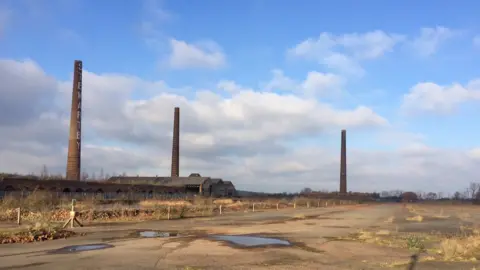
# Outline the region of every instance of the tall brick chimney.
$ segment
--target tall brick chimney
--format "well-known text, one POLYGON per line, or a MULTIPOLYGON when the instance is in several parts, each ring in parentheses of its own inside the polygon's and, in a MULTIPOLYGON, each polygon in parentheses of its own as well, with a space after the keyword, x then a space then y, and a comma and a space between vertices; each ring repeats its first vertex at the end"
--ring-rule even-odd
POLYGON ((341 133, 341 151, 340 172, 340 193, 342 194, 346 194, 347 192, 347 174, 346 153, 346 130, 342 130, 341 133))
POLYGON ((175 107, 174 112, 174 123, 173 130, 172 151, 172 158, 171 173, 171 177, 178 177, 179 175, 179 149, 180 147, 179 142, 180 130, 179 132, 180 126, 180 111, 179 107, 175 107))
POLYGON ((71 112, 70 127, 68 150, 67 160, 66 179, 69 180, 80 180, 81 164, 81 119, 82 91, 82 61, 78 60, 75 60, 74 65, 74 71, 71 112))

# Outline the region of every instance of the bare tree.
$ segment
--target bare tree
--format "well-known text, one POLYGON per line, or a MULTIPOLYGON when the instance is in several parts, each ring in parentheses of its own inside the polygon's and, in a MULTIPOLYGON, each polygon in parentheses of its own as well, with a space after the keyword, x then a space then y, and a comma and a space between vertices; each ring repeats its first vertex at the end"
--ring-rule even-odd
POLYGON ((436 200, 437 198, 437 194, 433 192, 429 192, 426 197, 426 199, 431 200, 436 200))
POLYGON ((394 190, 390 191, 391 196, 396 197, 400 197, 403 193, 403 191, 399 190, 394 190))
POLYGON ((461 193, 457 191, 456 193, 455 191, 453 198, 454 200, 458 200, 462 199, 462 194, 461 193))
POLYGON ((469 195, 469 198, 474 199, 476 198, 477 192, 479 192, 480 190, 480 183, 477 183, 471 182, 467 190, 469 195))
POLYGON ((100 170, 100 177, 99 175, 100 180, 105 180, 104 173, 104 171, 103 166, 100 170))
POLYGON ((85 171, 83 171, 81 177, 82 180, 85 181, 89 179, 89 176, 87 172, 85 171))
POLYGON ((92 172, 91 179, 93 180, 97 180, 96 175, 96 173, 94 172, 92 172))
POLYGON ((43 180, 47 179, 49 175, 48 172, 47 166, 44 163, 42 170, 41 175, 40 173, 40 178, 43 180))
POLYGON ((307 187, 305 188, 303 188, 300 193, 303 194, 307 194, 312 193, 312 189, 307 187))

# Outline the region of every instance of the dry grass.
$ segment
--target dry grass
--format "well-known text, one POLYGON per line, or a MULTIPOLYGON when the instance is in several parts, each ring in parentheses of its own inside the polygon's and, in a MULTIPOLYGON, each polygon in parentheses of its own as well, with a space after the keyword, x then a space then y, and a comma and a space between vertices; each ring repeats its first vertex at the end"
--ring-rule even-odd
POLYGON ((470 214, 466 212, 461 212, 457 213, 457 216, 460 220, 468 222, 472 221, 472 217, 471 214, 470 214))
POLYGON ((0 244, 19 243, 25 243, 42 241, 51 240, 70 237, 77 234, 71 231, 64 230, 57 226, 52 226, 52 224, 47 223, 43 223, 37 222, 34 226, 30 226, 25 229, 27 230, 4 232, 0 232, 0 244))
POLYGON ((418 215, 411 217, 407 217, 406 219, 407 221, 411 221, 422 222, 424 218, 422 217, 424 216, 418 215))
MULTIPOLYGON (((405 248, 416 252, 420 252, 425 255, 420 261, 474 261, 480 260, 480 230, 473 228, 468 228, 469 233, 451 235, 420 233, 396 233, 384 229, 377 231, 371 231, 361 230, 346 237, 337 238, 337 240, 349 240, 358 241, 390 247, 401 248, 405 248)), ((396 263, 383 265, 393 267, 396 263)), ((465 228, 459 230, 468 230, 465 228)), ((402 264, 405 262, 398 262, 402 264)))
POLYGON ((464 238, 458 238, 444 239, 440 244, 441 253, 445 260, 450 260, 448 261, 455 260, 459 261, 462 260, 470 260, 474 261, 480 258, 480 236, 476 235, 475 236, 471 236, 464 238))
MULTIPOLYGON (((222 213, 235 212, 245 212, 254 211, 273 210, 277 208, 293 207, 293 203, 298 207, 317 207, 319 204, 322 208, 325 204, 333 205, 334 202, 337 206, 341 204, 339 200, 314 200, 301 198, 296 200, 282 199, 252 199, 248 200, 216 199, 205 197, 197 196, 189 200, 164 200, 152 199, 139 201, 123 200, 104 200, 100 198, 90 198, 77 201, 74 208, 79 214, 79 219, 85 222, 108 221, 137 221, 157 219, 175 219, 189 217, 208 217, 218 214, 221 206, 222 213)), ((44 223, 65 221, 69 216, 72 199, 59 198, 54 194, 46 192, 34 192, 25 198, 7 197, 0 201, 0 221, 15 221, 17 217, 17 208, 21 208, 21 219, 23 224, 40 222, 44 223)), ((344 204, 357 204, 357 201, 345 201, 344 204)))
POLYGON ((161 206, 191 206, 192 204, 191 202, 185 201, 175 201, 155 200, 145 200, 139 202, 138 205, 145 208, 149 208, 161 206))
POLYGON ((296 214, 292 217, 295 219, 304 219, 307 217, 303 214, 296 214))
POLYGON ((395 217, 393 216, 389 217, 385 222, 386 223, 393 223, 395 221, 395 217))

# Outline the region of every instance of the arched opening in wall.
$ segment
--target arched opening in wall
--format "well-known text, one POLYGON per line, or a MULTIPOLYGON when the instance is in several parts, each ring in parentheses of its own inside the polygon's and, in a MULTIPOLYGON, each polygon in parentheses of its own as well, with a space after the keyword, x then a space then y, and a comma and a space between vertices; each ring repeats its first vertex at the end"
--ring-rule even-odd
POLYGON ((104 192, 102 189, 97 189, 95 192, 95 197, 102 198, 100 199, 105 199, 104 192))
POLYGON ((36 189, 38 191, 43 191, 46 189, 42 186, 37 186, 36 189))
POLYGON ((61 191, 64 193, 69 193, 72 191, 68 188, 65 188, 61 191))
POLYGON ((151 191, 148 191, 148 193, 147 197, 150 199, 154 198, 153 197, 153 190, 149 190, 151 191))
POLYGON ((116 198, 123 198, 124 197, 123 193, 124 194, 122 190, 121 189, 117 189, 119 190, 116 190, 116 196, 115 194, 116 198))
POLYGON ((90 188, 88 188, 84 191, 83 195, 86 196, 91 195, 93 192, 94 191, 90 188))
POLYGON ((15 194, 15 190, 13 186, 9 185, 4 188, 2 189, 4 190, 0 189, 0 198, 1 200, 4 196, 9 195, 13 195, 15 194))
POLYGON ((82 193, 85 191, 83 189, 79 188, 78 188, 74 191, 78 193, 82 193))

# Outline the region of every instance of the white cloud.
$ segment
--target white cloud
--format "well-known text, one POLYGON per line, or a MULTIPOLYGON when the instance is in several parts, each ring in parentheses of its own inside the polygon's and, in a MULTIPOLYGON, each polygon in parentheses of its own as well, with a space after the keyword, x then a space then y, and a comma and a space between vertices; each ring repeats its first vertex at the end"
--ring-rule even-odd
POLYGON ((411 44, 414 50, 419 54, 423 56, 429 56, 435 54, 441 45, 446 41, 454 37, 459 34, 459 32, 442 26, 438 26, 434 28, 422 28, 419 36, 412 40, 411 44))
POLYGON ((177 40, 172 38, 170 41, 171 50, 171 54, 169 58, 169 62, 170 66, 177 69, 192 68, 210 68, 214 69, 222 67, 226 64, 226 57, 222 51, 217 45, 210 41, 208 44, 190 44, 184 41, 177 40))
POLYGON ((173 13, 165 8, 163 0, 144 0, 143 3, 143 7, 144 11, 148 17, 152 19, 153 21, 162 22, 170 20, 174 17, 173 13))
POLYGON ((234 81, 230 80, 222 80, 218 82, 216 87, 221 90, 225 91, 229 93, 234 94, 244 91, 253 91, 253 89, 247 88, 244 87, 238 84, 234 81))
POLYGON ((331 94, 330 90, 337 92, 341 87, 344 82, 342 78, 334 74, 330 73, 323 73, 312 71, 307 74, 307 78, 304 81, 301 86, 304 91, 309 95, 322 94, 331 94))
POLYGON ((374 59, 378 58, 382 56, 388 52, 392 52, 395 45, 400 42, 404 40, 404 36, 396 34, 388 34, 382 31, 377 30, 375 31, 369 32, 362 34, 355 33, 351 34, 346 34, 337 38, 337 42, 348 50, 350 50, 355 58, 360 59, 374 59))
MULTIPOLYGON (((299 82, 289 77, 280 69, 275 69, 271 71, 272 77, 269 81, 260 84, 260 89, 264 92, 280 92, 286 94, 293 94, 308 98, 317 97, 330 96, 334 94, 339 94, 346 81, 341 76, 331 73, 323 73, 316 71, 311 71, 307 73, 306 77, 303 81, 299 82)), ((217 84, 217 88, 232 94, 242 92, 251 92, 255 90, 238 84, 231 80, 222 80, 217 84)))
POLYGON ((353 59, 353 58, 341 53, 332 53, 323 59, 324 65, 333 70, 339 71, 349 75, 362 76, 365 74, 365 70, 361 67, 359 63, 353 59))
POLYGON ((273 78, 266 84, 265 89, 268 91, 276 90, 285 91, 290 91, 294 90, 298 87, 296 82, 292 79, 286 76, 285 75, 283 71, 278 69, 274 69, 276 70, 272 70, 272 72, 273 78))
POLYGON ((289 55, 319 62, 329 68, 355 75, 360 76, 364 75, 364 70, 360 65, 360 61, 370 59, 375 59, 380 57, 387 53, 392 51, 396 44, 403 41, 404 37, 396 34, 388 34, 379 30, 358 34, 360 33, 356 33, 340 35, 335 35, 325 32, 320 34, 318 38, 309 38, 298 44, 288 51, 289 55))
MULTIPOLYGON (((338 147, 321 147, 317 144, 307 143, 304 139, 321 141, 345 127, 350 138, 354 138, 359 130, 384 132, 388 130, 388 121, 366 107, 359 106, 352 109, 339 109, 311 98, 297 95, 293 91, 283 94, 240 87, 233 81, 223 84, 225 88, 232 87, 231 96, 227 98, 213 91, 203 90, 188 98, 162 81, 145 81, 138 77, 119 74, 100 74, 84 71, 84 99, 82 164, 88 172, 104 170, 109 173, 125 171, 129 174, 167 175, 170 165, 173 106, 181 106, 181 175, 193 172, 233 180, 239 188, 273 191, 297 191, 306 186, 316 189, 338 189, 338 147), (131 100, 132 92, 144 91, 149 97, 142 100, 131 100)), ((0 171, 39 172, 45 163, 51 172, 64 172, 65 165, 71 82, 59 82, 45 74, 33 61, 0 61, 0 70, 9 70, 8 75, 0 71, 0 95, 13 103, 23 106, 16 96, 19 92, 23 97, 39 92, 50 96, 45 106, 40 106, 36 111, 8 112, 12 120, 0 123, 0 171), (36 81, 36 87, 27 87, 28 81, 36 81)), ((350 143, 348 161, 349 189, 367 191, 388 189, 431 190, 454 191, 463 189, 475 176, 480 160, 471 157, 471 152, 436 149, 423 145, 415 137, 415 144, 408 138, 394 150, 362 150, 350 143)), ((314 80, 329 81, 328 75, 311 72, 304 83, 314 80)))
POLYGON ((445 86, 440 85, 430 82, 419 83, 412 87, 408 93, 404 95, 403 100, 402 108, 405 112, 409 113, 421 111, 428 112, 447 113, 451 112, 460 104, 472 100, 476 100, 480 99, 480 80, 474 80, 463 86, 457 83, 451 85, 445 86))

